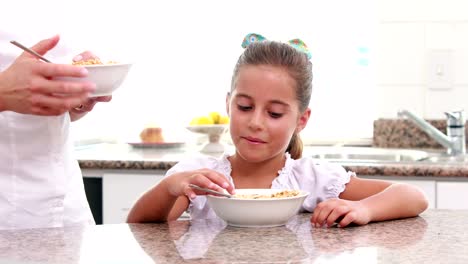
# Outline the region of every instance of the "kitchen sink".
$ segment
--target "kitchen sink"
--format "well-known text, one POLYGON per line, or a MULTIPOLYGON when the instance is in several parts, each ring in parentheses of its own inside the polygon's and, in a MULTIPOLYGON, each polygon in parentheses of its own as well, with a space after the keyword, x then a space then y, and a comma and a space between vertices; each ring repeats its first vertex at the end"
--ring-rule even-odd
POLYGON ((440 163, 468 163, 468 155, 449 156, 450 155, 445 154, 441 154, 439 155, 432 155, 425 160, 424 159, 425 162, 440 163))
POLYGON ((392 149, 368 147, 344 147, 322 146, 312 146, 304 151, 304 156, 308 156, 319 159, 323 159, 331 161, 352 162, 413 162, 428 161, 431 157, 430 153, 422 150, 404 149, 392 149))

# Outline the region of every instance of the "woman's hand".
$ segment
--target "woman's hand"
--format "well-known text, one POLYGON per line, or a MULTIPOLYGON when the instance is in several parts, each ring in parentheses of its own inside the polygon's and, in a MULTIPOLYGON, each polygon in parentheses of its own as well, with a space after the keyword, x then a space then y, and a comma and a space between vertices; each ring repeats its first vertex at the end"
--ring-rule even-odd
POLYGON ((192 199, 196 197, 196 195, 206 195, 207 193, 203 191, 192 189, 188 184, 194 184, 199 186, 205 188, 220 192, 224 192, 226 189, 230 194, 234 194, 234 189, 233 185, 229 182, 225 176, 213 170, 207 169, 198 169, 200 170, 188 171, 174 174, 166 178, 168 191, 171 195, 176 197, 184 195, 192 199))
MULTIPOLYGON (((75 121, 82 117, 88 112, 92 111, 96 103, 101 102, 107 102, 111 101, 112 97, 111 95, 108 96, 90 97, 83 103, 77 106, 70 111, 71 121, 75 121)), ((92 59, 100 59, 90 51, 86 51, 74 57, 73 60, 75 62, 92 59)))
POLYGON ((82 112, 88 112, 92 111, 96 103, 101 102, 107 102, 111 101, 112 97, 111 94, 110 96, 106 96, 92 97, 88 98, 86 102, 75 108, 75 110, 82 112))
POLYGON ((333 198, 322 202, 318 204, 314 210, 313 214, 311 218, 311 223, 316 227, 320 227, 324 226, 331 227, 334 223, 338 223, 338 227, 345 227, 352 223, 359 225, 365 225, 371 221, 370 212, 368 208, 364 206, 363 202, 357 201, 353 201, 345 200, 337 198, 333 198))
MULTIPOLYGON (((56 115, 60 115, 74 108, 87 102, 89 94, 93 92, 95 88, 95 84, 88 82, 69 82, 56 80, 55 77, 83 77, 87 76, 87 72, 84 68, 71 65, 61 64, 47 63, 40 61, 29 53, 23 52, 13 63, 10 67, 0 74, 0 111, 12 111, 24 114, 45 115, 45 116, 56 115)), ((33 50, 43 55, 56 46, 59 40, 58 36, 41 41, 32 47, 33 50)))

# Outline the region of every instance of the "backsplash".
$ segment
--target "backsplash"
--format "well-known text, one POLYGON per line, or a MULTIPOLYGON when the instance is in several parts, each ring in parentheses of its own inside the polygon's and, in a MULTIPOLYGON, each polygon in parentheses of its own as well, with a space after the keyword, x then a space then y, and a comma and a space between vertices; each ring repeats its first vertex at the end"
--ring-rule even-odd
MULTIPOLYGON (((408 120, 394 119, 379 119, 374 121, 373 138, 373 147, 394 148, 426 148, 443 149, 444 147, 433 139, 428 136, 425 132, 408 120)), ((445 134, 446 134, 446 120, 426 120, 435 127, 445 134)), ((465 133, 468 141, 468 131, 467 129, 468 125, 465 125, 465 133)))

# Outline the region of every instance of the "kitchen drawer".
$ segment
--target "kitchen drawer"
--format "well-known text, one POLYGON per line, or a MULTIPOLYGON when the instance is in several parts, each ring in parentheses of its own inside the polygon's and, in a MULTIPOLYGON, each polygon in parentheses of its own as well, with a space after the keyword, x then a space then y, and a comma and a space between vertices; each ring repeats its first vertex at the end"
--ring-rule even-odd
POLYGON ((131 208, 136 201, 144 192, 148 190, 162 179, 164 175, 163 173, 159 174, 116 174, 112 173, 103 175, 103 222, 105 224, 110 224, 125 223, 129 212, 131 208))
POLYGON ((448 182, 439 181, 437 184, 437 209, 468 209, 468 182, 448 182))

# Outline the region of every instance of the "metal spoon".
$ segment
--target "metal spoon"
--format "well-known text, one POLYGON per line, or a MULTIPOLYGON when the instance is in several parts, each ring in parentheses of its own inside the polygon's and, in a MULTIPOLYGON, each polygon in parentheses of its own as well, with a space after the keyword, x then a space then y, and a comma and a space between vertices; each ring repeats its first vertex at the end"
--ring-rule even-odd
POLYGON ((208 193, 214 194, 222 196, 229 198, 230 198, 234 197, 232 195, 220 192, 205 188, 201 187, 197 185, 191 184, 189 184, 189 188, 190 186, 191 188, 207 192, 208 193))
POLYGON ((33 50, 32 50, 21 44, 16 41, 12 40, 14 41, 10 41, 10 43, 16 46, 33 55, 39 59, 44 61, 45 62, 49 63, 52 61, 50 61, 39 54, 33 50))

